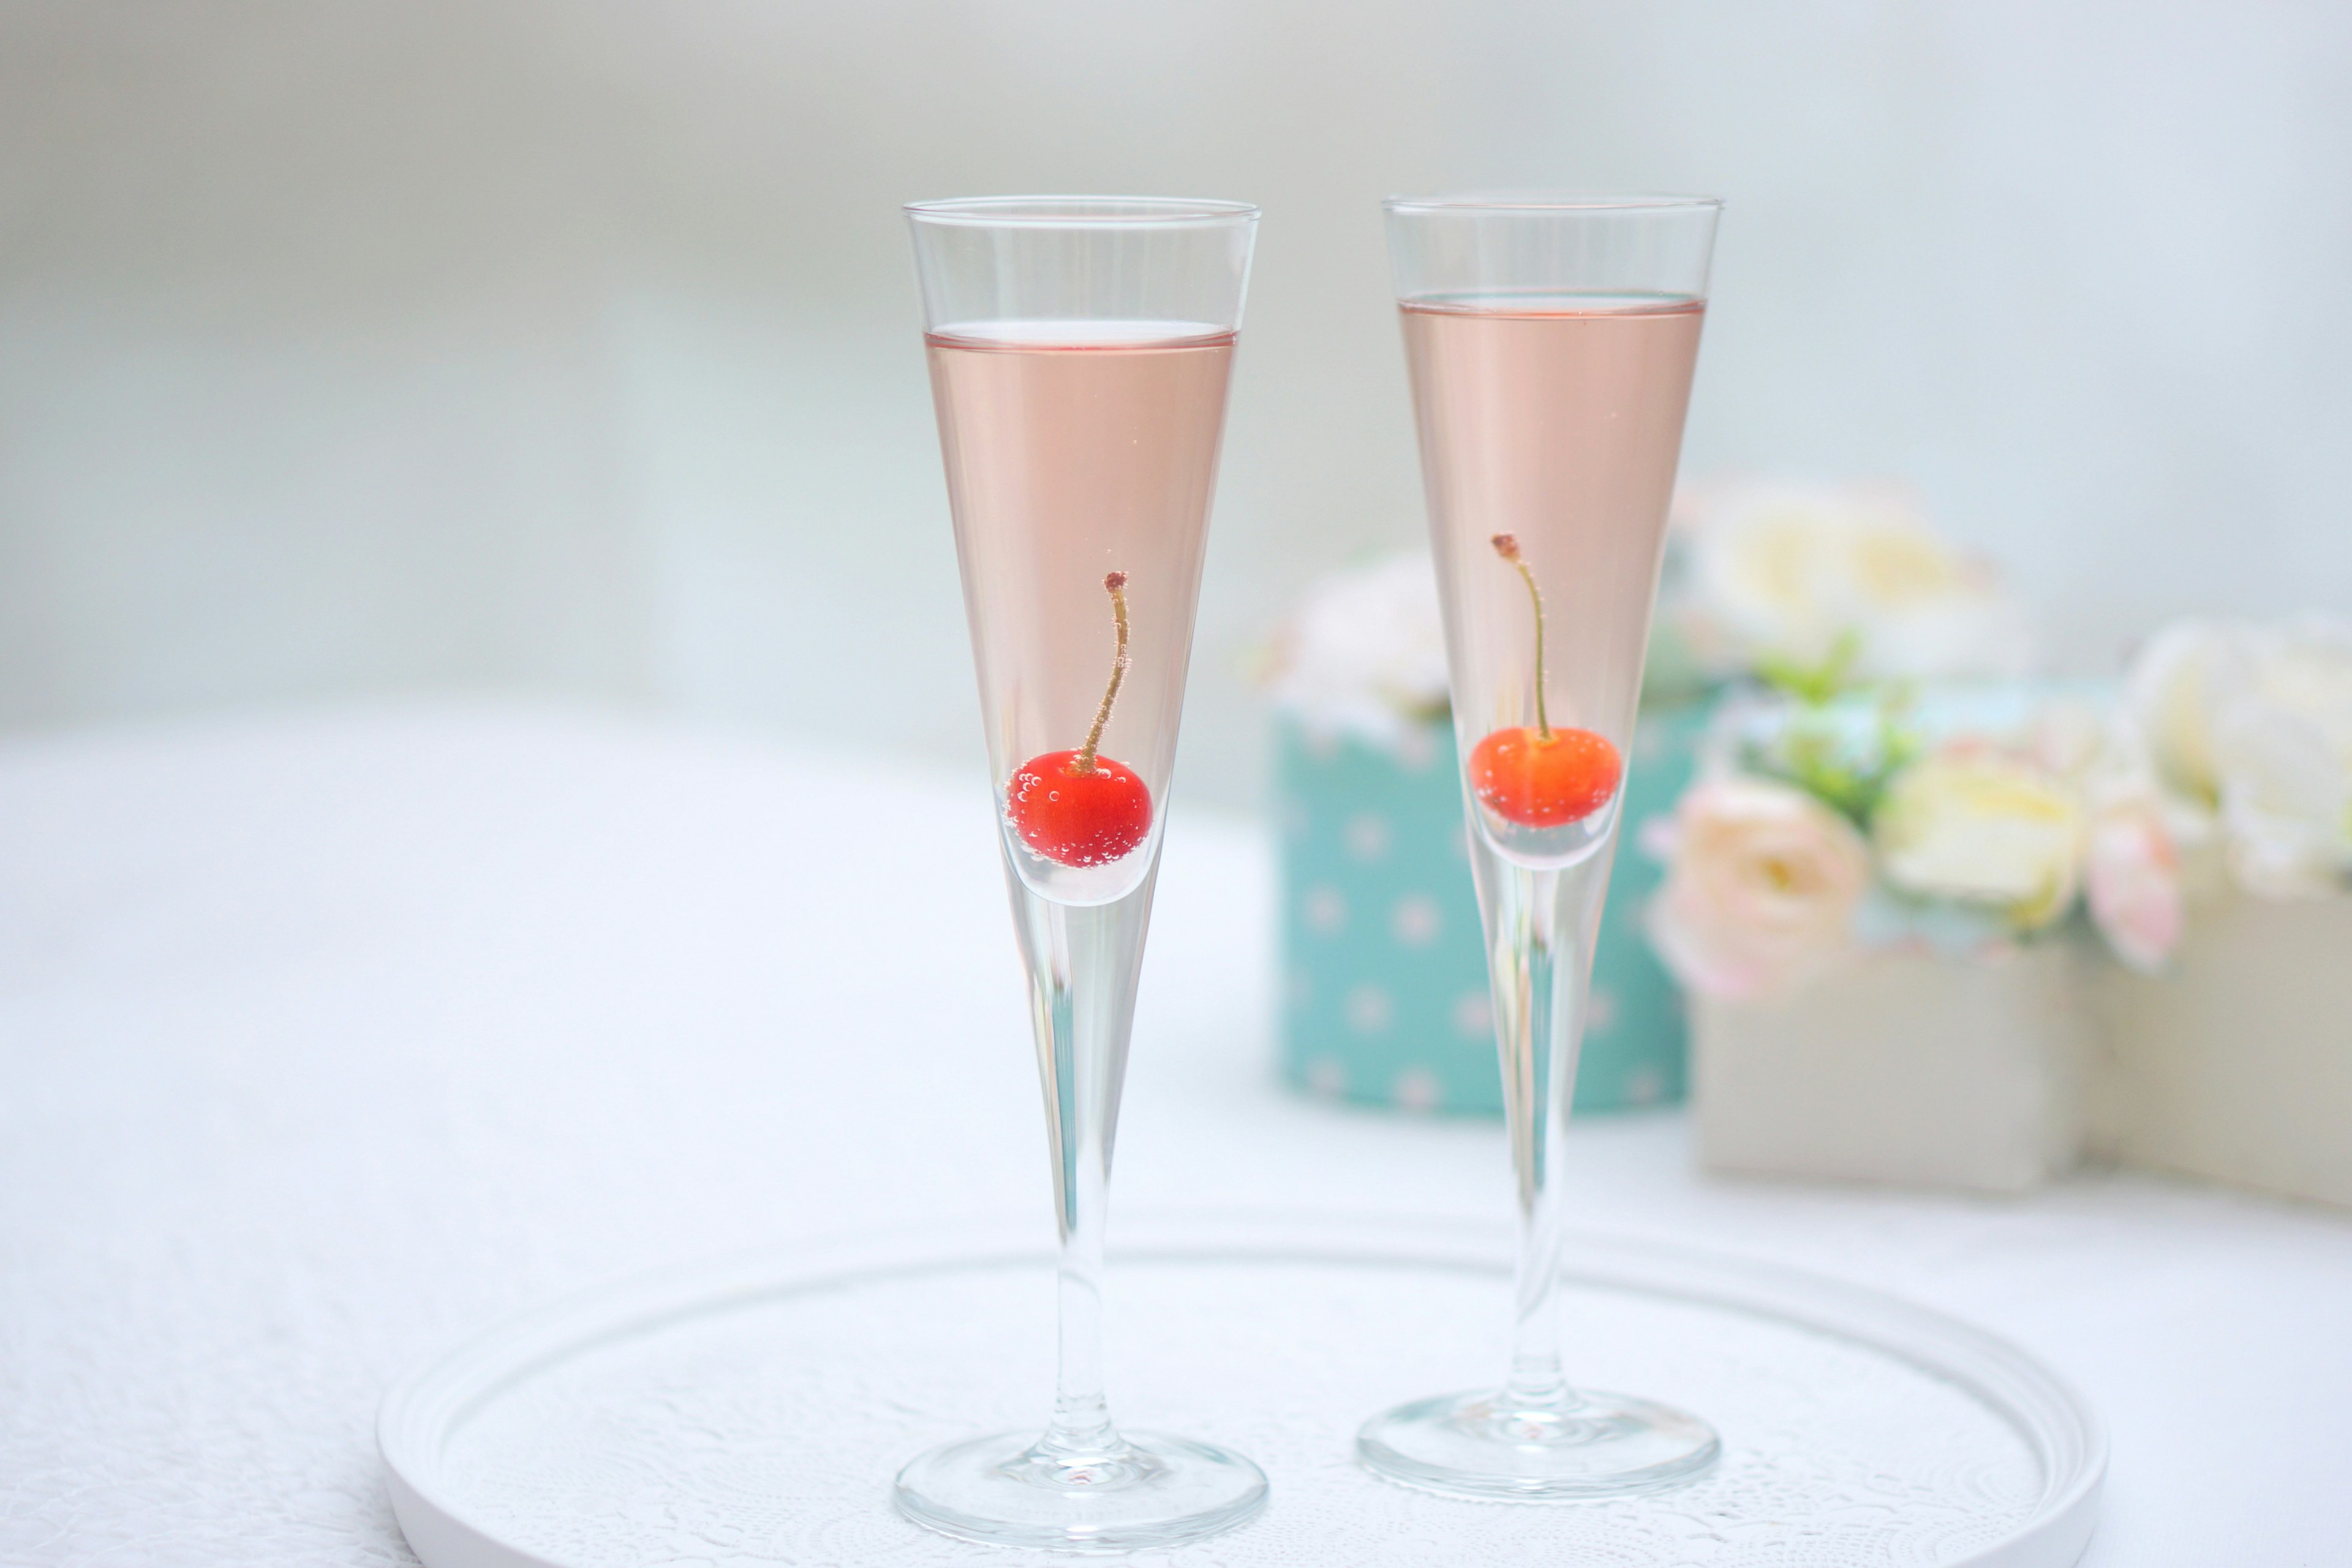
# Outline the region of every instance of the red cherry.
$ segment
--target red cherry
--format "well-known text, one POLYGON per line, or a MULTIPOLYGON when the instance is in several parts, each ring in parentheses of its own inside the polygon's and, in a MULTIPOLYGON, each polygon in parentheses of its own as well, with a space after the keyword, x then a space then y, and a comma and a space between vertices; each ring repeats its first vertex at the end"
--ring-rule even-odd
POLYGON ((1116 861, 1135 848, 1148 834, 1153 816, 1149 788, 1136 773, 1109 758, 1095 755, 1090 772, 1074 771, 1081 752, 1074 750, 1043 753, 1016 769, 1007 790, 1007 816, 1023 841, 1036 853, 1065 867, 1088 867, 1116 861))
POLYGON ((1623 769, 1617 749, 1606 738, 1582 729, 1555 728, 1549 738, 1533 727, 1515 727, 1492 731, 1474 747, 1467 770, 1475 798, 1506 820, 1526 826, 1551 827, 1580 820, 1601 809, 1615 795, 1623 769))

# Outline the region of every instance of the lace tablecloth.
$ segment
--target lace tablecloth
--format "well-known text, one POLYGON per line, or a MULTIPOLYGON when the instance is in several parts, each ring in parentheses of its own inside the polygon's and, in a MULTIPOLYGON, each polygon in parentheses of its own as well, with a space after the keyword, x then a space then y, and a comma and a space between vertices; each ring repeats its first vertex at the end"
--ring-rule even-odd
MULTIPOLYGON (((982 785, 893 763, 562 711, 444 707, 30 737, 0 745, 0 1562, 69 1565, 407 1563, 371 1445, 373 1405, 393 1376, 502 1314, 625 1272, 863 1226, 1047 1213, 1033 1066, 982 785)), ((2352 1224, 2339 1216, 2134 1178, 2088 1177, 2018 1204, 1705 1182, 1689 1172, 1680 1119, 1664 1113, 1586 1122, 1571 1166, 1589 1224, 1833 1272, 1965 1316, 2017 1340, 2075 1379, 2111 1424, 2115 1457, 2093 1568, 2340 1563, 2352 1528, 2352 1224)), ((1505 1179, 1496 1127, 1304 1104, 1272 1082, 1270 856, 1253 826, 1180 809, 1171 826, 1120 1144, 1119 1202, 1131 1208, 1339 1209, 1413 1216, 1501 1213, 1505 1179)))

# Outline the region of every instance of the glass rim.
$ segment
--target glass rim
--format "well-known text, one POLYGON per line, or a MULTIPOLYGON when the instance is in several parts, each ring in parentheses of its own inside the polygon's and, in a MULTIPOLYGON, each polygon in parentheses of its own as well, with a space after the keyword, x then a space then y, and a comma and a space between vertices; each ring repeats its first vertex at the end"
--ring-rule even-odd
POLYGON ((1668 193, 1584 193, 1538 189, 1468 192, 1452 195, 1428 196, 1391 195, 1383 200, 1383 210, 1397 215, 1473 213, 1523 214, 1627 213, 1718 209, 1725 204, 1719 196, 1668 193))
POLYGON ((1253 203, 1215 199, 1118 195, 1008 195, 919 201, 904 204, 903 210, 910 221, 948 226, 1072 229, 1190 226, 1211 226, 1256 221, 1261 209, 1253 203))

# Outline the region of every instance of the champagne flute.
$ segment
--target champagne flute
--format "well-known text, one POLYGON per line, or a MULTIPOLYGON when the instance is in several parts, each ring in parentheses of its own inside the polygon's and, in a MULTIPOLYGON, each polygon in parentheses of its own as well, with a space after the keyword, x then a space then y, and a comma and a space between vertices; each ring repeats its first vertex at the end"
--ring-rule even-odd
POLYGON ((1250 1460, 1193 1439, 1118 1429, 1106 1405, 1100 1347, 1100 1282, 1108 1182, 1140 962, 1157 871, 1228 383, 1258 210, 1243 203, 1132 198, 1030 197, 919 203, 908 207, 921 288, 929 358, 1014 922, 1027 973, 1060 1242, 1058 1390, 1047 1427, 960 1440, 915 1458, 897 1478, 895 1501, 916 1522, 965 1540, 1063 1550, 1119 1551, 1195 1541, 1247 1520, 1264 1504, 1265 1479, 1250 1460))
POLYGON ((1699 338, 1718 202, 1710 198, 1501 195, 1389 201, 1386 209, 1445 626, 1473 869, 1485 928, 1517 1199, 1518 1252, 1513 1363, 1504 1386, 1420 1400, 1376 1415, 1359 1431, 1358 1456, 1375 1473, 1427 1489, 1477 1498, 1550 1500, 1624 1495, 1685 1481, 1714 1463, 1720 1444, 1701 1420, 1643 1399, 1571 1387, 1561 1371, 1557 1303, 1564 1205, 1554 1177, 1568 1123, 1596 931, 1605 895, 1671 493, 1699 338))

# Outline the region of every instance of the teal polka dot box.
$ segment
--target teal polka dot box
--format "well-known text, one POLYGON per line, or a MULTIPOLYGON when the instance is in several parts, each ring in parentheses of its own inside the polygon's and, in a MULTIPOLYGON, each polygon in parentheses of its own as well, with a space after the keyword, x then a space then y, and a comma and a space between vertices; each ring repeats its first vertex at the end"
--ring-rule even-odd
MULTIPOLYGON (((1501 1089, 1480 921, 1469 867, 1455 746, 1446 710, 1444 651, 1429 563, 1424 554, 1387 560, 1330 578, 1312 593, 1277 647, 1273 681, 1282 868, 1281 1070, 1291 1084, 1312 1094, 1412 1110, 1499 1114, 1501 1089)), ((1639 917, 1661 874, 1637 845, 1643 821, 1669 811, 1689 780, 1706 717, 1702 706, 1644 707, 1634 737, 1614 869, 1596 952, 1591 1011, 1575 1089, 1580 1112, 1675 1102, 1684 1097, 1685 1041, 1682 995, 1649 950, 1639 917)))

